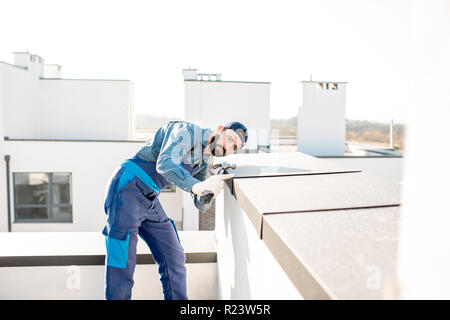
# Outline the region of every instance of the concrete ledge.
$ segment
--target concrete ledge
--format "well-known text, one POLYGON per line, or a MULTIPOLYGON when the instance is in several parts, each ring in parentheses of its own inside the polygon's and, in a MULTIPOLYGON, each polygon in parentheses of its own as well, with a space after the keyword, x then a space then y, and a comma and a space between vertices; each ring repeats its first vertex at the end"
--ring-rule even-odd
MULTIPOLYGON (((87 266, 104 265, 105 261, 105 252, 104 237, 101 233, 93 232, 16 232, 12 233, 0 233, 0 243, 10 243, 12 245, 0 247, 0 267, 22 267, 45 266, 68 266, 72 265, 87 266)), ((217 262, 217 256, 215 248, 215 240, 213 231, 179 231, 178 233, 186 255, 186 263, 213 263, 217 262)), ((137 264, 156 264, 149 249, 143 241, 139 238, 137 250, 137 264)))

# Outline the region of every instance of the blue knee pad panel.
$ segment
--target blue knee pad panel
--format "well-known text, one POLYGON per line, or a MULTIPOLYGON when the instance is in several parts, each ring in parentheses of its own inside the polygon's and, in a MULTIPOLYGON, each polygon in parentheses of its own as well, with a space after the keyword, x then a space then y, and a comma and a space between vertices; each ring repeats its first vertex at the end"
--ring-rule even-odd
POLYGON ((126 268, 127 266, 128 255, 129 241, 129 233, 127 232, 125 238, 121 237, 112 237, 110 233, 110 235, 105 235, 106 248, 107 252, 106 259, 106 265, 108 266, 120 268, 126 268))

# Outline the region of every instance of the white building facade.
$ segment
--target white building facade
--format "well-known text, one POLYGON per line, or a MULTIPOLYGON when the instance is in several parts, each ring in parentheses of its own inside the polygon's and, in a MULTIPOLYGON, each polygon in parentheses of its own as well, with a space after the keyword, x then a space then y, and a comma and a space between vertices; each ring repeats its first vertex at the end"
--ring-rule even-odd
MULTIPOLYGON (((42 58, 28 52, 14 53, 15 64, 0 62, 0 155, 2 163, 0 171, 0 232, 9 231, 100 231, 106 220, 103 207, 105 191, 110 177, 123 160, 133 155, 144 142, 133 140, 134 130, 133 83, 127 80, 63 79, 60 65, 45 65, 42 58)), ((160 199, 166 211, 178 224, 182 222, 181 191, 171 189, 161 193, 160 199)))
POLYGON ((61 78, 61 65, 45 65, 42 58, 28 52, 15 52, 15 65, 2 63, 1 103, 4 110, 5 136, 12 138, 41 139, 98 139, 129 140, 133 138, 134 131, 133 102, 134 88, 133 83, 127 80, 96 80, 66 79, 61 78))

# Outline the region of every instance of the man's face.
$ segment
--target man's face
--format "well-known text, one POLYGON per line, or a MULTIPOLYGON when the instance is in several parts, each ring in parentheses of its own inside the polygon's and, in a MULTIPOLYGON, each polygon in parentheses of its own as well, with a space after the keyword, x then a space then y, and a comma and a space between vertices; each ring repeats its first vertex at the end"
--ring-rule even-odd
POLYGON ((210 147, 211 153, 213 156, 220 157, 228 155, 234 153, 239 150, 242 146, 242 142, 238 134, 232 130, 226 129, 222 131, 216 131, 216 133, 211 140, 210 147))

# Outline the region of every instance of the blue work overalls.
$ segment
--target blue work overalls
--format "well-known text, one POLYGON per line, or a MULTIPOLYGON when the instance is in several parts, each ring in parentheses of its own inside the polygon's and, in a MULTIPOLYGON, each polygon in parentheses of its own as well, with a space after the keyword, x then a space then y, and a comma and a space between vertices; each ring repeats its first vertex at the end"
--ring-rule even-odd
MULTIPOLYGON (((163 292, 165 299, 187 299, 186 290, 186 279, 185 254, 178 237, 174 221, 166 215, 158 199, 159 191, 170 184, 165 178, 156 171, 156 163, 144 160, 135 155, 135 156, 123 162, 119 168, 114 172, 110 180, 105 199, 104 208, 108 217, 106 225, 103 231, 106 241, 106 272, 105 299, 131 299, 131 293, 134 282, 133 278, 136 262, 136 248, 138 235, 146 242, 158 266, 163 292)), ((181 164, 191 174, 193 168, 187 164, 181 164)))

